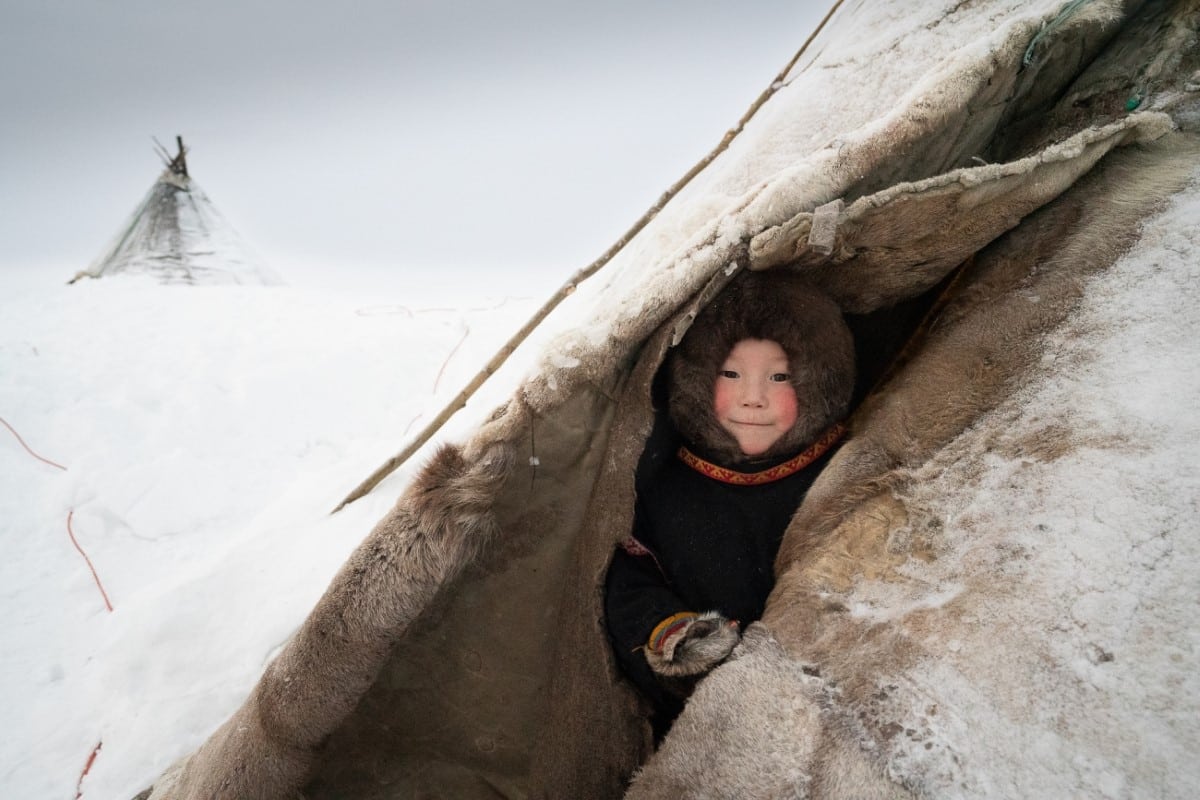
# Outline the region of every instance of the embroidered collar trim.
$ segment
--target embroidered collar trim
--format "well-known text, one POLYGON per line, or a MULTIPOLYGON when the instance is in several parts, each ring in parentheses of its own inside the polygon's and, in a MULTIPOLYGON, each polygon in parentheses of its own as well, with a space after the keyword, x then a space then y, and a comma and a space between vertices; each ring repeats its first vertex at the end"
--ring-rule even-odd
POLYGON ((699 457, 685 447, 680 448, 677 455, 688 466, 710 478, 726 483, 745 486, 770 483, 792 475, 808 466, 822 456, 846 434, 845 424, 839 423, 828 430, 809 447, 793 458, 783 463, 762 471, 750 473, 742 472, 714 464, 699 457))

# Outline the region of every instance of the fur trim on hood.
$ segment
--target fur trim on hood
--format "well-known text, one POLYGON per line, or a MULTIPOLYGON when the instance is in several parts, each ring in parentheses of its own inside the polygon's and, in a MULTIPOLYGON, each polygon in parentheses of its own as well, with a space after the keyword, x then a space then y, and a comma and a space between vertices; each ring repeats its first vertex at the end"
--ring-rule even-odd
POLYGON ((732 435, 720 426, 713 409, 714 382, 723 363, 735 344, 745 338, 777 341, 788 356, 792 384, 797 394, 799 414, 796 423, 766 452, 752 460, 768 460, 800 451, 846 413, 855 381, 854 341, 837 304, 798 275, 777 271, 745 274, 735 280, 701 311, 672 356, 670 364, 669 416, 678 431, 692 444, 731 463, 749 461, 732 435))

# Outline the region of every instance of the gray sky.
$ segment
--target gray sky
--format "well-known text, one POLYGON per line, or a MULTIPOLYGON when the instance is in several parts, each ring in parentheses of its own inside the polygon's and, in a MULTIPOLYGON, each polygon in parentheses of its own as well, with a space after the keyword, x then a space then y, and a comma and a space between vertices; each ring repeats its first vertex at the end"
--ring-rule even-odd
POLYGON ((352 270, 430 281, 469 273, 488 283, 525 276, 555 285, 598 255, 672 183, 717 142, 801 44, 829 7, 825 0, 613 0, 603 3, 400 0, 344 3, 271 0, 0 0, 0 270, 46 268, 58 280, 86 266, 102 250, 161 170, 150 137, 170 144, 178 132, 188 142, 192 175, 242 236, 290 283, 320 283, 352 270))

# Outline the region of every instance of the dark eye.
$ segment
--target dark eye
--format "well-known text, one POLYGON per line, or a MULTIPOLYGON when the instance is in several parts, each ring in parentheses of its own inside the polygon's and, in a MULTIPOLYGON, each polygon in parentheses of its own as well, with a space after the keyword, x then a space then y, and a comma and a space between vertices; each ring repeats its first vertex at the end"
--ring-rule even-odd
POLYGON ((790 375, 786 373, 775 373, 770 376, 769 380, 772 382, 785 383, 790 380, 790 375))
POLYGON ((735 379, 739 377, 739 373, 733 370, 722 370, 718 373, 720 377, 735 379))

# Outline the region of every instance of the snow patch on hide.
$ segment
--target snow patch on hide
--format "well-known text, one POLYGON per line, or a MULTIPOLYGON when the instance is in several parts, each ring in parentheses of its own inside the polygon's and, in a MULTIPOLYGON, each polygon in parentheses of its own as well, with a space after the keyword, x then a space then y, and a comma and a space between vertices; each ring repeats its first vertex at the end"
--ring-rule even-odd
MULTIPOLYGON (((880 700, 901 722, 891 741, 893 771, 898 777, 939 797, 1022 796, 1191 797, 1200 775, 1194 754, 1200 746, 1200 603, 1196 596, 1200 566, 1200 466, 1193 451, 1200 429, 1193 407, 1200 392, 1200 286, 1198 282, 1200 191, 1194 183, 1163 212, 1147 221, 1135 249, 1089 283, 1077 314, 1046 340, 1040 375, 914 475, 904 497, 912 525, 894 535, 924 539, 935 557, 907 562, 908 608, 930 607, 901 621, 907 635, 932 656, 880 687, 880 700), (960 595, 946 598, 956 581, 966 586, 960 595)), ((896 606, 899 587, 863 582, 853 598, 861 607, 896 606)))
POLYGON ((936 587, 928 593, 916 598, 903 597, 903 588, 891 583, 880 583, 870 600, 853 603, 848 610, 852 617, 876 623, 881 623, 903 618, 916 611, 940 608, 946 605, 960 595, 965 589, 962 585, 953 583, 944 587, 936 587))
POLYGON ((546 363, 551 366, 557 369, 569 369, 577 367, 581 364, 579 359, 562 352, 555 352, 551 351, 546 356, 546 363))

